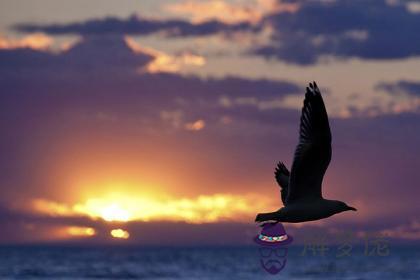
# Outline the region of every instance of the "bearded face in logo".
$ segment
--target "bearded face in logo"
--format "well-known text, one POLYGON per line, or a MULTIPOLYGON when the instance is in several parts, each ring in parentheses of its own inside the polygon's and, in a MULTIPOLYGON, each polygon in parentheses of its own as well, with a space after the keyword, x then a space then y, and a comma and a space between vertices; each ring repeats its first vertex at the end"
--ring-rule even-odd
POLYGON ((286 265, 287 259, 288 249, 287 245, 289 245, 293 240, 292 236, 288 235, 285 230, 281 223, 270 223, 264 225, 262 229, 260 234, 255 237, 254 240, 259 246, 260 261, 262 268, 266 271, 271 274, 276 274, 283 270, 286 265))
POLYGON ((275 248, 265 247, 261 246, 259 249, 260 257, 260 262, 263 269, 269 273, 274 275, 278 273, 285 267, 287 260, 288 247, 283 247, 275 248))

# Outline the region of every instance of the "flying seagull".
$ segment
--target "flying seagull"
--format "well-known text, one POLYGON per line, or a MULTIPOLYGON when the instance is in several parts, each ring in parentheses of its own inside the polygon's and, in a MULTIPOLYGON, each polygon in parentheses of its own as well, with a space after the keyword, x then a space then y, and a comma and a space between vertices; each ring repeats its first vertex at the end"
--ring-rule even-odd
POLYGON ((322 196, 321 187, 323 178, 331 159, 331 134, 326 109, 320 91, 314 81, 306 89, 305 98, 300 120, 299 142, 296 148, 291 173, 281 161, 275 169, 275 178, 281 189, 281 198, 284 206, 277 211, 268 213, 261 213, 256 216, 256 222, 268 222, 266 221, 297 223, 317 220, 329 217, 340 212, 351 210, 356 211, 356 209, 341 201, 324 199, 322 196))

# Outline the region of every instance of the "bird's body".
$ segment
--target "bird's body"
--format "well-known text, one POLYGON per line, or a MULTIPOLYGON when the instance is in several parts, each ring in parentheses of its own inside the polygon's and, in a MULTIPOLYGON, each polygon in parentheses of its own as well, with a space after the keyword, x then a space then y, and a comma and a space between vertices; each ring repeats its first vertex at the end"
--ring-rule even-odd
POLYGON ((326 218, 338 213, 342 211, 336 211, 337 207, 340 201, 331 200, 323 199, 313 199, 313 200, 297 202, 293 203, 282 208, 275 212, 259 214, 260 218, 265 221, 271 220, 272 221, 278 221, 292 223, 297 223, 317 220, 326 218))
POLYGON ((322 219, 347 210, 356 210, 355 208, 348 206, 342 201, 323 199, 321 189, 323 177, 331 159, 331 134, 326 109, 320 92, 315 82, 307 88, 301 116, 300 125, 299 142, 296 149, 291 172, 288 171, 284 164, 280 162, 277 167, 275 173, 275 177, 281 188, 281 196, 284 207, 274 212, 258 214, 256 218, 257 222, 273 221, 282 222, 297 223, 322 219))

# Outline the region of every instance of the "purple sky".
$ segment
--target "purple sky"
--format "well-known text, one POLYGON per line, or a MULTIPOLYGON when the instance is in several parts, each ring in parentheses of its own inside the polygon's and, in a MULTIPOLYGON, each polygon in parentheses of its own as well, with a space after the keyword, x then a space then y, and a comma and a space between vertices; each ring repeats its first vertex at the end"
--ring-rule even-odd
POLYGON ((65 12, 52 1, 43 0, 17 6, 15 1, 1 1, 0 10, 0 162, 0 243, 50 241, 70 241, 80 238, 85 242, 111 241, 108 232, 115 227, 130 231, 130 241, 155 245, 172 230, 165 244, 192 243, 248 243, 257 229, 253 222, 256 212, 275 210, 282 205, 273 174, 276 162, 282 160, 290 167, 298 135, 299 116, 306 84, 314 79, 320 85, 330 117, 333 140, 333 158, 324 180, 324 197, 345 201, 359 209, 357 213, 340 214, 321 222, 287 227, 295 234, 324 229, 331 235, 338 229, 349 229, 359 234, 372 231, 385 233, 392 237, 411 241, 420 239, 419 202, 420 161, 416 144, 420 142, 420 55, 419 34, 415 27, 420 25, 420 1, 408 1, 224 1, 121 1, 121 6, 112 1, 90 1, 102 7, 77 8, 73 3, 65 12), (95 229, 94 236, 70 236, 68 228, 95 229), (107 208, 121 219, 127 214, 129 222, 117 223, 106 222, 107 208))

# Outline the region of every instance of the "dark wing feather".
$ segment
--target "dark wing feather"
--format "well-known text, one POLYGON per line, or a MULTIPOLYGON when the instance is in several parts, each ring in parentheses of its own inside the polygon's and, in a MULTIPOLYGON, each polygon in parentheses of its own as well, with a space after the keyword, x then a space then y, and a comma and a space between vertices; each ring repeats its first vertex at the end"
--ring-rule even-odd
POLYGON ((281 198, 284 205, 286 205, 286 201, 288 193, 288 189, 290 172, 288 170, 285 165, 281 162, 279 162, 275 170, 275 178, 281 189, 281 198))
POLYGON ((288 203, 305 198, 314 197, 322 198, 322 193, 321 188, 323 177, 331 159, 331 134, 328 120, 328 116, 325 107, 321 94, 315 82, 307 88, 300 121, 300 131, 299 142, 295 151, 294 160, 292 167, 287 202, 288 203))

